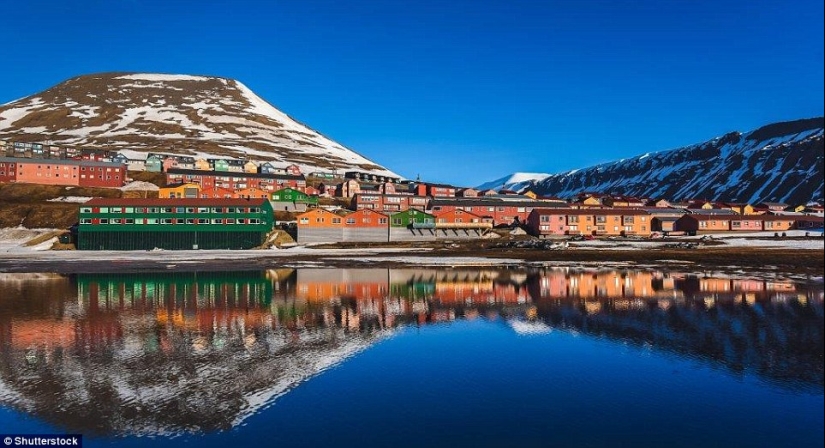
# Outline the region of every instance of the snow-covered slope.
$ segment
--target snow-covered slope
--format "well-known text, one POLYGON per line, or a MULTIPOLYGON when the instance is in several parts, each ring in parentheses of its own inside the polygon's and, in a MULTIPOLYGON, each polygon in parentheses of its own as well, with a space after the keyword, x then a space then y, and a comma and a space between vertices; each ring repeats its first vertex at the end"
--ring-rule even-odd
POLYGON ((351 169, 391 175, 396 174, 294 120, 259 97, 240 82, 226 78, 184 75, 105 73, 76 77, 37 94, 0 106, 0 139, 119 150, 129 150, 223 157, 233 157, 272 161, 282 165, 297 164, 306 171, 351 169))
POLYGON ((535 181, 549 177, 549 174, 541 173, 524 173, 518 172, 493 181, 487 182, 475 188, 479 190, 488 190, 492 189, 497 191, 504 190, 520 191, 529 186, 535 181))
POLYGON ((754 203, 763 201, 802 204, 823 198, 823 117, 771 124, 745 134, 733 132, 704 143, 666 151, 645 154, 637 157, 549 176, 528 186, 538 194, 570 197, 582 192, 610 193, 675 200, 691 198, 754 203))

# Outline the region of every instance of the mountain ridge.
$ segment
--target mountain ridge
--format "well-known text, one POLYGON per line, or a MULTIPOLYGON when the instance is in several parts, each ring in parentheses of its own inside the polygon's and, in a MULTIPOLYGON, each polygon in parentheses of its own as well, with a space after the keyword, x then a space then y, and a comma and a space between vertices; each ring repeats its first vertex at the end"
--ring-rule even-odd
POLYGON ((309 171, 357 170, 396 176, 391 170, 336 142, 286 114, 258 96, 240 81, 218 76, 187 75, 154 73, 110 72, 76 76, 42 91, 0 106, 0 139, 117 150, 128 150, 198 156, 231 157, 296 164, 309 171))
POLYGON ((814 200, 822 201, 823 192, 823 116, 805 119, 768 124, 746 133, 730 132, 705 142, 672 149, 646 153, 641 155, 548 176, 525 184, 502 184, 498 188, 530 190, 537 194, 570 197, 582 192, 627 195, 675 200, 694 198, 734 202, 773 202, 804 203, 814 200))

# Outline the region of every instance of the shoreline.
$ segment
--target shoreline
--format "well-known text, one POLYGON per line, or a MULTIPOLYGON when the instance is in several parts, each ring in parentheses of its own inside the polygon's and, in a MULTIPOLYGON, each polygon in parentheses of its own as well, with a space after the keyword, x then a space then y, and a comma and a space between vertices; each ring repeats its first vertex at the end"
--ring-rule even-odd
POLYGON ((685 268, 718 271, 792 274, 812 278, 823 278, 825 274, 822 262, 825 249, 797 249, 712 245, 689 249, 654 247, 644 249, 621 247, 573 247, 563 250, 520 248, 492 248, 471 244, 454 244, 449 247, 330 247, 296 247, 285 249, 190 251, 36 251, 0 253, 0 273, 99 273, 178 271, 261 270, 277 268, 324 267, 335 268, 358 268, 440 267, 445 268, 494 266, 509 267, 587 266, 657 267, 663 269, 685 268))

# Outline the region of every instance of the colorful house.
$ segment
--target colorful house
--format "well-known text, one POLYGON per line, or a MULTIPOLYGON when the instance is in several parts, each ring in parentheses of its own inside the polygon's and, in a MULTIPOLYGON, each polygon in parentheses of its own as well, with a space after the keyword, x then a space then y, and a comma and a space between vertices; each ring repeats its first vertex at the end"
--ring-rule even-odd
POLYGON ((300 244, 315 243, 332 243, 341 241, 343 233, 344 220, 342 216, 320 208, 316 208, 308 211, 302 214, 297 217, 297 241, 300 244))
POLYGON ((739 218, 735 215, 718 215, 696 214, 686 214, 677 220, 674 224, 674 231, 681 232, 692 235, 699 233, 726 231, 730 230, 730 224, 731 220, 739 218))
POLYGON ((151 172, 163 172, 163 160, 160 156, 156 155, 149 155, 146 160, 145 170, 151 172))
POLYGON ((194 163, 194 169, 197 170, 202 170, 207 171, 212 169, 209 162, 205 159, 203 158, 197 158, 194 163))
POLYGON ((408 210, 390 215, 390 241, 416 241, 433 240, 436 238, 435 227, 435 219, 434 215, 415 209, 408 209, 408 210))
POLYGON ((274 224, 271 206, 266 199, 173 199, 94 198, 81 205, 77 235, 78 250, 149 250, 156 248, 175 250, 186 249, 248 249, 262 245, 274 224))
POLYGON ((234 197, 239 198, 247 199, 248 198, 258 198, 269 199, 269 192, 254 187, 252 188, 248 188, 242 189, 235 191, 234 197))
POLYGON ((187 198, 192 199, 199 198, 201 189, 199 184, 191 183, 186 183, 184 184, 174 184, 159 189, 158 196, 160 198, 187 198))
POLYGON ((124 185, 126 176, 126 165, 116 163, 81 160, 49 159, 28 159, 0 157, 0 182, 93 187, 101 187, 116 188, 124 185))
POLYGON ((588 208, 582 209, 560 208, 535 208, 527 218, 526 226, 531 234, 544 238, 555 236, 572 235, 617 236, 628 236, 632 235, 645 236, 650 235, 652 226, 651 217, 646 211, 638 209, 596 209, 588 208))
POLYGON ((487 230, 493 227, 491 220, 487 220, 473 213, 463 210, 452 210, 434 216, 435 222, 436 234, 437 238, 459 238, 463 239, 470 238, 478 238, 487 230))
POLYGON ((253 173, 257 173, 259 172, 258 165, 251 161, 247 161, 243 166, 243 170, 244 172, 253 173))
POLYGON ((269 197, 274 210, 283 211, 291 211, 304 212, 310 207, 314 207, 318 205, 318 200, 317 196, 312 196, 298 190, 291 188, 284 188, 279 190, 272 192, 269 197))
POLYGON ((370 210, 361 210, 349 214, 344 217, 344 223, 341 241, 350 242, 387 242, 389 239, 389 217, 381 213, 370 210))

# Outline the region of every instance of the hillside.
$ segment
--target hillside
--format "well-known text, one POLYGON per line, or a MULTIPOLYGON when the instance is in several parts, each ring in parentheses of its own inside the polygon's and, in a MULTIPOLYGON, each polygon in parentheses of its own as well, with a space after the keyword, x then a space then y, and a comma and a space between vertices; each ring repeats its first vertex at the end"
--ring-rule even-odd
POLYGON ((681 148, 648 154, 588 168, 550 176, 526 185, 518 185, 523 189, 530 188, 538 194, 570 197, 581 192, 612 193, 655 198, 662 197, 674 200, 693 198, 737 202, 785 202, 793 205, 823 199, 823 117, 809 119, 771 124, 748 133, 732 132, 706 142, 681 148))
POLYGON ((397 176, 387 169, 298 122, 265 101, 238 81, 219 77, 155 74, 102 73, 75 77, 39 93, 0 106, 0 139, 61 145, 144 152, 158 152, 213 157, 233 157, 276 162, 282 165, 297 164, 305 171, 358 170, 397 176))

